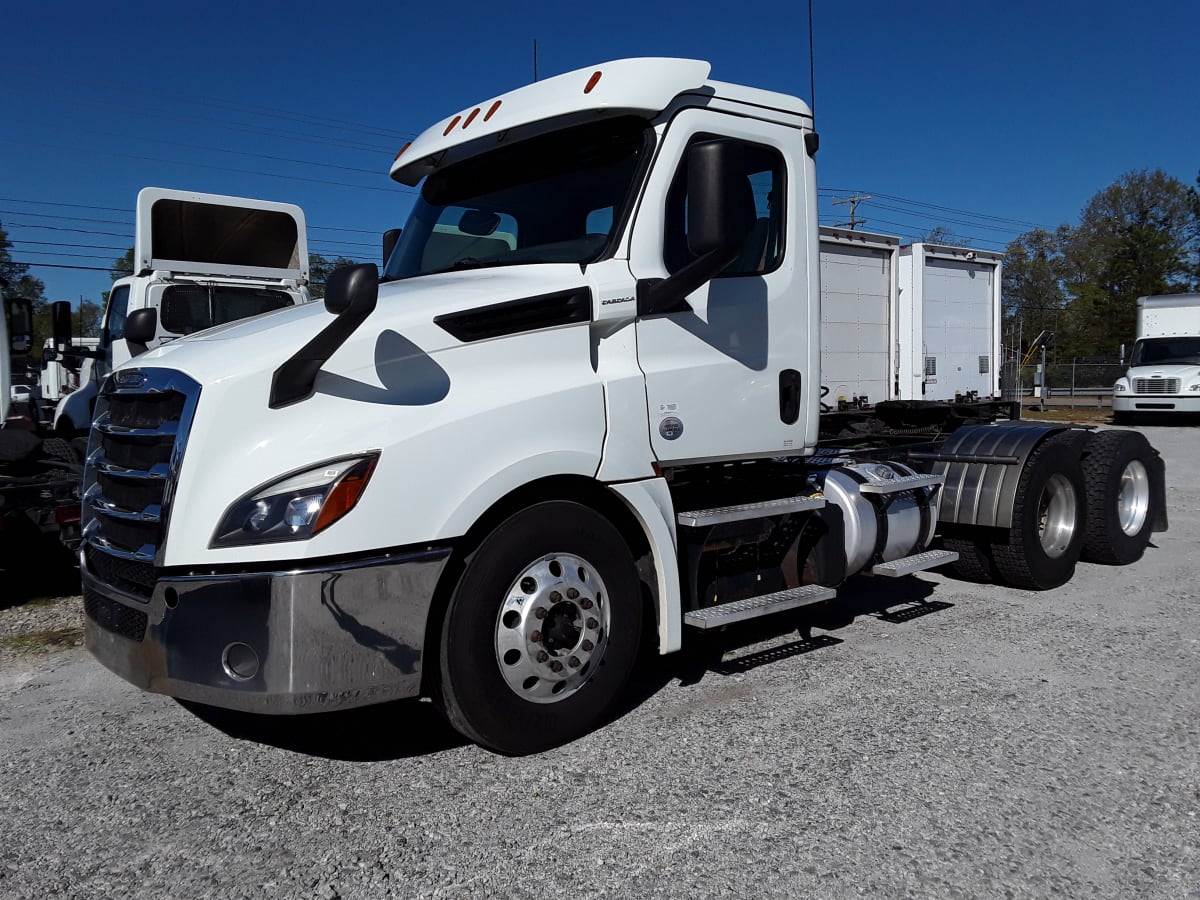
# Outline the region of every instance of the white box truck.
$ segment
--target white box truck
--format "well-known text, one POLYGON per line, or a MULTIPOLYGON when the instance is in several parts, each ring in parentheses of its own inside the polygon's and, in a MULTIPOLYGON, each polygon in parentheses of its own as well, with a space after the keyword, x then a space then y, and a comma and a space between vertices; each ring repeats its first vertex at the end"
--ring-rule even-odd
POLYGON ((1000 397, 1001 345, 1001 255, 976 249, 916 243, 901 248, 899 260, 899 304, 898 339, 904 347, 920 348, 920 355, 902 352, 900 363, 901 399, 947 400, 1000 397))
POLYGON ((1137 302, 1137 335, 1127 373, 1114 384, 1113 405, 1115 421, 1130 424, 1138 414, 1200 413, 1200 293, 1140 297, 1137 302))
POLYGON ((896 399, 913 399, 900 392, 900 344, 898 340, 897 268, 900 238, 842 228, 820 227, 821 342, 821 383, 824 405, 832 409, 896 399))
POLYGON ((329 278, 325 299, 151 349, 116 369, 103 384, 88 448, 81 561, 88 647, 102 663, 137 686, 202 704, 263 713, 298 713, 425 695, 469 738, 506 753, 529 753, 568 741, 602 722, 628 680, 644 630, 664 655, 681 649, 685 633, 852 596, 855 573, 891 578, 945 564, 1026 588, 1050 589, 1070 579, 1078 559, 1133 562, 1166 524, 1163 461, 1137 431, 1092 432, 1046 423, 954 423, 952 404, 886 404, 866 412, 820 414, 821 287, 813 115, 799 98, 709 79, 708 62, 663 58, 619 60, 546 79, 448 115, 397 154, 390 174, 419 195, 380 278, 375 266, 346 267, 329 278), (471 249, 448 250, 439 224, 473 237, 506 236, 471 249), (1147 475, 1121 489, 1131 467, 1147 475))
POLYGON ((117 366, 146 350, 208 328, 308 302, 308 251, 304 214, 296 204, 149 187, 139 191, 136 210, 134 274, 114 281, 105 308, 98 349, 81 352, 74 347, 74 357, 93 357, 89 380, 60 400, 54 414, 55 432, 64 437, 88 432, 101 382, 117 366))

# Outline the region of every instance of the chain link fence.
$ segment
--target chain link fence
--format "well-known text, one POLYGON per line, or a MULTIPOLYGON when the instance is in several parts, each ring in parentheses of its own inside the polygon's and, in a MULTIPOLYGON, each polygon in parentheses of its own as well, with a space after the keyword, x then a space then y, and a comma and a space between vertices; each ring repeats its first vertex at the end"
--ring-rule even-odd
MULTIPOLYGON (((1112 389, 1113 383, 1126 372, 1127 364, 1115 358, 1084 357, 1048 362, 1045 378, 1049 398, 1057 405, 1111 407, 1112 389)), ((1037 373, 1040 362, 1021 366, 1019 357, 1009 349, 1005 348, 1001 380, 1003 399, 1014 400, 1034 397, 1038 381, 1037 373)))

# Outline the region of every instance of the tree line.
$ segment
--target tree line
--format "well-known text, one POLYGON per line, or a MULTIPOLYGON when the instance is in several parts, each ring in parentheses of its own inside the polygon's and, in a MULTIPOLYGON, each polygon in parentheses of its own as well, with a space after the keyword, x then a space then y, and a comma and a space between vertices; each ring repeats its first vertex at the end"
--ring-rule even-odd
POLYGON ((1116 359, 1122 344, 1130 348, 1136 335, 1136 301, 1141 296, 1200 291, 1200 176, 1196 186, 1189 186, 1160 170, 1129 171, 1094 196, 1082 209, 1077 225, 1064 224, 1053 230, 1033 229, 1010 242, 1005 255, 1002 284, 1005 343, 1022 354, 1042 330, 1054 331, 1058 337, 1049 357, 1062 361, 1089 358, 1116 359))

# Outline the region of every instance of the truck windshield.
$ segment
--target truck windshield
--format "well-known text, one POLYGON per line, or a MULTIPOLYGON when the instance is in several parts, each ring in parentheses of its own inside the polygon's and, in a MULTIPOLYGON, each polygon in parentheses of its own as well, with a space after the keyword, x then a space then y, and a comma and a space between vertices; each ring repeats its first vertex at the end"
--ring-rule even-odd
POLYGON ((428 177, 399 240, 385 268, 385 281, 456 269, 535 263, 588 263, 600 259, 607 251, 624 216, 652 144, 648 122, 629 116, 560 130, 471 158, 428 177))
POLYGON ((1135 345, 1130 363, 1131 367, 1178 364, 1187 365, 1200 365, 1200 337, 1186 336, 1150 338, 1138 340, 1135 345))
POLYGON ((186 335, 215 326, 293 305, 292 297, 288 293, 278 290, 220 285, 206 285, 191 284, 170 286, 164 291, 161 303, 162 327, 175 334, 186 335))

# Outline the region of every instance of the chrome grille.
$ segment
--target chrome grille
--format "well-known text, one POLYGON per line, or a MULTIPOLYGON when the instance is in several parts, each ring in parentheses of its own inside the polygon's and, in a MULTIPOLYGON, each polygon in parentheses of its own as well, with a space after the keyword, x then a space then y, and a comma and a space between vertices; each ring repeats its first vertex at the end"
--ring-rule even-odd
POLYGON ((180 373, 163 369, 123 369, 106 379, 97 403, 84 479, 83 530, 89 568, 102 581, 127 592, 148 596, 153 590, 155 568, 160 565, 174 486, 200 389, 194 381, 180 373))
POLYGON ((1173 394, 1179 392, 1181 381, 1177 378, 1134 378, 1134 394, 1173 394))

